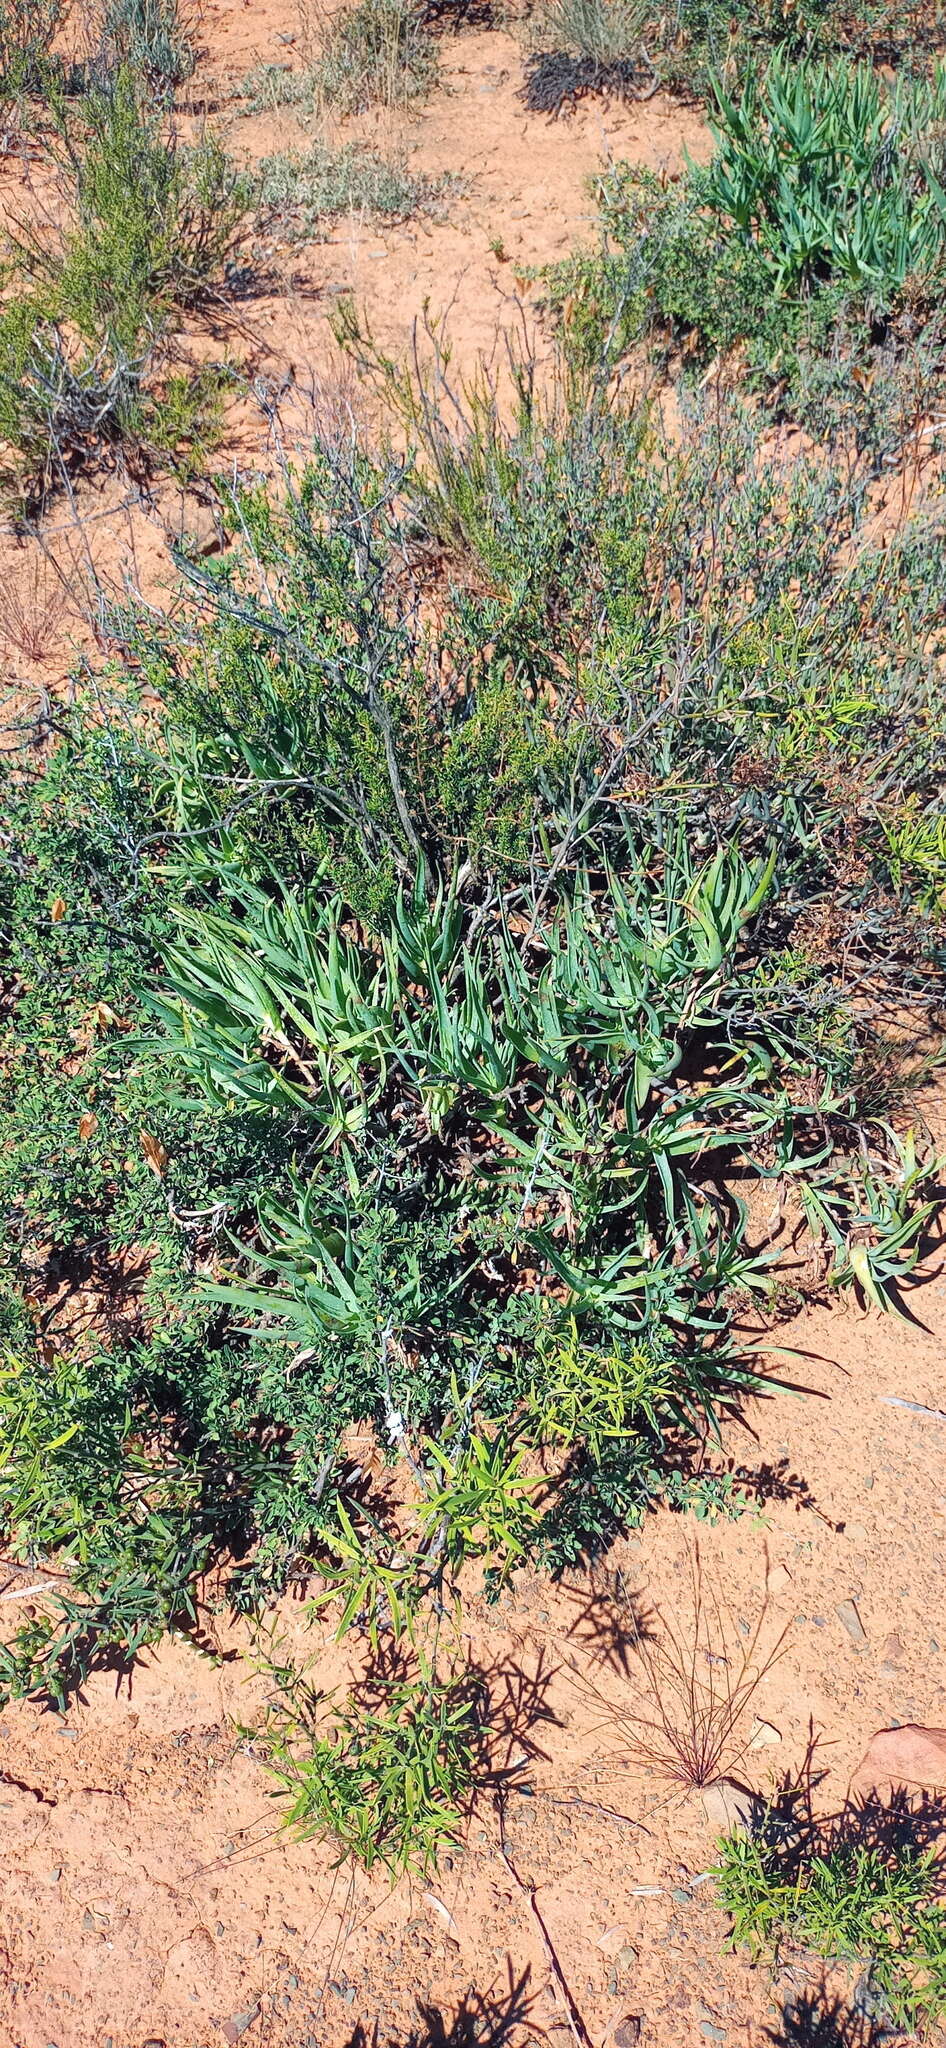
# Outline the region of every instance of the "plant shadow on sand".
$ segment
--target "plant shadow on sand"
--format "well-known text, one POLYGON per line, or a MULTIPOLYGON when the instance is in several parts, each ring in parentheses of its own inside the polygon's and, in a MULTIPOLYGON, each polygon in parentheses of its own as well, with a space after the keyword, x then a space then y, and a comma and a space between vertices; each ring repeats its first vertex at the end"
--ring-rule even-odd
POLYGON ((432 2004, 417 1999, 418 2024, 405 2035, 381 2034, 378 2023, 369 2029, 359 2023, 344 2048, 502 2048, 513 2042, 517 2030, 525 2026, 535 2002, 535 1996, 530 1990, 531 1971, 527 1967, 518 1978, 507 1959, 507 1984, 501 1991, 491 1988, 482 1994, 471 1989, 451 2016, 432 2004))

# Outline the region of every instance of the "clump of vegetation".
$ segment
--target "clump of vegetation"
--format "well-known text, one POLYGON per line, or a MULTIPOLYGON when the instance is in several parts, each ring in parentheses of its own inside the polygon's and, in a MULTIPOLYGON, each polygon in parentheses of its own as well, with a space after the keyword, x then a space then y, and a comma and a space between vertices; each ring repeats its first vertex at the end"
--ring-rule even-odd
POLYGON ((167 91, 189 78, 196 63, 193 36, 195 24, 182 8, 179 0, 107 0, 103 27, 106 46, 116 61, 147 81, 152 88, 167 91))
POLYGON ((76 469, 111 450, 145 451, 167 442, 172 428, 194 434, 209 425, 206 377, 193 388, 190 426, 178 401, 175 420, 162 421, 161 377, 166 340, 180 311, 197 303, 219 277, 247 209, 249 191, 212 136, 187 151, 162 131, 158 111, 148 110, 132 73, 123 69, 86 96, 78 113, 59 105, 60 166, 70 212, 58 245, 20 231, 13 252, 17 282, 0 315, 0 435, 12 451, 3 482, 20 509, 32 517, 76 469))
POLYGON ((745 1639, 705 1579, 698 1550, 692 1558, 689 1611, 682 1620, 669 1621, 665 1615, 641 1618, 631 1631, 636 1662, 633 1699, 629 1705, 606 1703, 607 1719, 614 1725, 620 1746, 611 1761, 617 1769, 641 1768, 684 1790, 703 1789, 732 1774, 744 1761, 752 1734, 747 1713, 761 1686, 782 1653, 788 1629, 774 1636, 767 1628, 765 1607, 745 1639))
POLYGON ((526 77, 521 96, 530 111, 556 114, 589 94, 636 97, 659 82, 643 42, 650 15, 646 0, 547 0, 529 20, 529 35, 534 47, 526 62, 526 77))
POLYGON ((295 106, 308 113, 314 112, 318 92, 317 79, 311 67, 300 69, 283 64, 265 63, 254 67, 245 75, 238 88, 241 97, 246 99, 252 112, 268 112, 284 106, 295 106))
POLYGON ((917 1850, 909 1840, 909 1826, 898 1835, 888 1820, 887 1834, 871 1840, 870 1816, 854 1811, 823 1839, 806 1837, 801 1845, 790 1829, 787 1847, 784 1827, 772 1813, 751 1836, 739 1832, 723 1839, 715 1875, 720 1903, 733 1920, 733 1944, 747 1947, 757 1955, 776 1955, 788 1945, 865 1971, 871 2000, 890 2025, 911 2034, 939 2025, 946 2014, 946 1913, 941 1896, 941 1868, 935 1849, 917 1850))
POLYGON ((70 0, 0 0, 0 101, 7 101, 45 90, 51 74, 51 50, 56 37, 64 25, 70 10, 70 0))
POLYGON ((348 213, 355 212, 394 222, 437 207, 456 182, 447 177, 437 179, 411 173, 404 164, 391 161, 355 142, 334 148, 326 143, 312 143, 302 154, 286 152, 266 158, 259 167, 258 204, 266 226, 286 229, 294 234, 311 233, 321 220, 329 223, 348 213))
POLYGON ((379 1681, 368 1700, 362 1694, 340 1703, 311 1694, 292 1667, 269 1667, 282 1688, 257 1740, 281 1789, 284 1825, 305 1840, 314 1836, 329 1840, 339 1862, 350 1857, 368 1871, 380 1866, 394 1879, 406 1873, 429 1877, 443 1852, 459 1847, 463 1822, 483 1759, 482 1703, 466 1674, 441 1680, 423 1664, 418 1674, 379 1681))
POLYGON ((436 44, 415 0, 357 0, 328 18, 323 25, 320 56, 312 71, 318 90, 329 104, 348 115, 377 104, 393 109, 408 106, 431 90, 437 70, 436 44))
POLYGON ((717 88, 716 148, 702 192, 709 210, 752 242, 760 253, 771 288, 785 296, 835 281, 865 293, 874 314, 886 313, 910 276, 920 284, 936 276, 946 244, 946 194, 939 180, 941 136, 946 108, 946 73, 886 90, 870 67, 836 61, 799 65, 775 56, 763 79, 750 75, 737 101, 717 88))
POLYGON ((940 176, 940 133, 946 108, 946 73, 887 86, 870 68, 843 60, 797 60, 776 53, 764 74, 749 73, 736 98, 714 84, 716 149, 708 167, 689 166, 678 182, 620 164, 597 187, 606 242, 600 255, 571 261, 553 281, 553 301, 565 310, 573 347, 594 360, 607 334, 622 348, 644 337, 684 349, 686 361, 741 348, 752 376, 780 403, 833 437, 847 424, 882 456, 916 410, 939 353, 938 283, 946 249, 946 194, 940 176))
POLYGON ((227 1554, 232 1605, 250 1613, 290 1579, 320 1579, 319 1600, 382 1652, 409 1643, 441 1683, 437 1635, 470 1573, 495 1593, 526 1560, 570 1567, 661 1498, 685 1506, 687 1461, 759 1381, 738 1326, 743 1302, 767 1297, 769 1253, 752 1247, 732 1176, 802 1190, 824 1281, 894 1307, 917 1255, 933 1162, 892 1133, 878 1079, 876 1017, 914 1000, 920 1020, 943 995, 928 868, 891 855, 890 828, 938 815, 943 710, 931 628, 940 608, 940 532, 919 524, 882 550, 865 537, 870 499, 849 465, 759 463, 759 423, 736 406, 688 421, 671 449, 603 377, 539 405, 524 365, 514 421, 478 386, 463 406, 449 379, 398 387, 418 426, 412 461, 329 438, 280 500, 241 490, 227 512, 241 542, 217 563, 194 563, 173 620, 115 615, 113 679, 86 719, 77 708, 46 773, 13 791, 2 861, 8 1083, 0 1149, 15 1437, 2 1499, 11 1554, 65 1572, 7 1649, 4 1688, 66 1695, 92 1661, 187 1621, 200 1569, 227 1554), (69 1338, 58 1273, 102 1273, 108 1337, 69 1338), (417 600, 432 545, 459 567, 434 618, 417 600), (369 1476, 388 1462, 401 1468, 396 1512, 369 1476), (375 1448, 351 1462, 351 1431, 375 1448))

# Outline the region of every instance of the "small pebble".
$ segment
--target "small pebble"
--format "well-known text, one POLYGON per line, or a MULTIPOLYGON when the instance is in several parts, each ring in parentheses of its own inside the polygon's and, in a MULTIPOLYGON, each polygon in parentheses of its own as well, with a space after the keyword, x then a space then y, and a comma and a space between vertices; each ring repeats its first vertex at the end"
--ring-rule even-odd
POLYGON ((836 1604, 835 1612, 856 1648, 860 1649, 866 1646, 868 1639, 853 1599, 846 1599, 836 1604))

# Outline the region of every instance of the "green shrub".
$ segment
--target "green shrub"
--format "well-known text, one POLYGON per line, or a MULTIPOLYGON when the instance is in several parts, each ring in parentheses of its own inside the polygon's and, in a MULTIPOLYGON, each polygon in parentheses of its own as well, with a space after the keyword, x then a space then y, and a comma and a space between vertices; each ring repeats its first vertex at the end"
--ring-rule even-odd
POLYGON ((937 174, 942 167, 940 136, 946 111, 946 73, 938 71, 932 81, 901 82, 889 92, 870 68, 841 61, 800 63, 776 54, 763 79, 749 76, 738 101, 716 87, 715 150, 702 191, 706 204, 761 251, 774 290, 788 295, 830 280, 863 292, 877 312, 887 311, 910 277, 926 282, 938 271, 946 244, 946 196, 937 174))
POLYGON ((326 1700, 321 1718, 327 1723, 327 1733, 319 1734, 314 1701, 290 1672, 283 1700, 272 1711, 262 1736, 266 1758, 287 1800, 283 1823, 304 1840, 319 1835, 336 1845, 339 1861, 350 1856, 368 1871, 380 1864, 394 1879, 408 1872, 429 1877, 442 1853, 458 1846, 463 1817, 481 1757, 478 1704, 467 1681, 440 1680, 423 1667, 420 1674, 382 1684, 371 1706, 354 1697, 341 1706, 326 1700))
POLYGON ((126 68, 84 97, 79 114, 58 101, 60 166, 69 213, 58 246, 22 233, 13 251, 16 283, 0 318, 0 432, 12 451, 3 480, 18 510, 34 517, 67 476, 108 449, 158 450, 176 430, 195 445, 206 419, 207 375, 191 379, 189 408, 182 378, 171 380, 178 420, 172 421, 155 391, 168 334, 181 309, 198 303, 220 276, 247 208, 249 191, 212 136, 185 151, 163 134, 157 109, 146 109, 139 86, 126 68), (189 409, 194 430, 183 419, 189 409))
POLYGON ((81 137, 65 136, 73 187, 74 227, 65 233, 63 251, 48 263, 51 286, 64 313, 88 337, 103 333, 129 351, 163 326, 172 311, 195 304, 222 270, 248 206, 248 183, 235 172, 216 138, 210 137, 184 151, 164 134, 158 113, 147 109, 133 75, 125 68, 108 87, 83 102, 81 137))
POLYGON ((858 1814, 852 1813, 844 1827, 822 1845, 816 1838, 794 1853, 778 1845, 777 1819, 767 1842, 766 1827, 751 1837, 739 1834, 723 1838, 715 1874, 720 1903, 733 1919, 733 1945, 746 1945, 757 1954, 774 1952, 789 1941, 824 1958, 844 1962, 867 1971, 871 1992, 895 2028, 911 2033, 941 2022, 946 2014, 946 1912, 940 1900, 940 1873, 936 1850, 917 1851, 907 1840, 858 1841, 858 1814))
POLYGON ((355 0, 355 4, 342 9, 325 22, 321 53, 313 74, 319 92, 343 113, 354 113, 374 104, 395 108, 406 106, 430 91, 437 71, 436 47, 414 0, 355 0))
POLYGON ((44 90, 50 75, 50 54, 53 43, 69 12, 70 0, 0 0, 0 101, 44 90))
POLYGON ((876 1064, 885 1043, 864 1016, 942 999, 938 934, 889 839, 898 821, 941 815, 942 703, 934 630, 941 609, 941 536, 935 524, 907 526, 882 550, 868 540, 868 483, 822 457, 760 462, 760 422, 736 406, 683 416, 671 447, 600 378, 540 406, 523 368, 517 418, 492 403, 435 419, 436 378, 413 400, 422 429, 412 461, 371 457, 349 430, 275 499, 245 490, 227 505, 237 546, 193 567, 171 620, 117 614, 104 622, 135 680, 74 724, 43 776, 12 791, 0 882, 9 963, 0 1182, 10 1294, 29 1295, 40 1329, 13 1315, 8 1343, 29 1428, 11 1464, 6 1543, 21 1560, 61 1552, 77 1611, 50 1597, 12 1651, 6 1686, 67 1688, 93 1656, 186 1614, 198 1563, 229 1554, 231 1603, 250 1612, 291 1577, 320 1572, 325 1601, 384 1650, 392 1632, 429 1654, 429 1630, 471 1570, 495 1591, 526 1558, 570 1566, 659 1499, 691 1506, 689 1454, 757 1381, 733 1329, 741 1299, 770 1281, 731 1178, 791 1179, 809 1216, 824 1283, 896 1305, 923 1230, 928 1166, 892 1130, 876 1064), (138 1280, 104 1340, 78 1344, 45 1319, 50 1270, 120 1272, 136 1247, 138 1280), (350 1424, 403 1467, 396 1511, 344 1462, 350 1424), (417 564, 446 559, 437 608, 418 606, 417 564), (132 1505, 146 1497, 164 1523, 164 1548, 132 1505), (67 1532, 102 1525, 86 1559, 67 1532))
POLYGON ((666 353, 682 343, 681 376, 690 363, 740 347, 751 377, 778 410, 830 443, 852 434, 880 470, 932 402, 941 344, 937 281, 946 244, 946 192, 940 180, 940 132, 946 105, 946 73, 887 86, 867 67, 776 53, 763 75, 750 72, 735 100, 714 83, 716 152, 707 167, 688 166, 681 179, 668 181, 629 165, 613 165, 595 187, 605 236, 599 252, 572 258, 549 275, 550 303, 561 319, 575 365, 592 366, 606 349, 613 361, 643 338, 666 353))

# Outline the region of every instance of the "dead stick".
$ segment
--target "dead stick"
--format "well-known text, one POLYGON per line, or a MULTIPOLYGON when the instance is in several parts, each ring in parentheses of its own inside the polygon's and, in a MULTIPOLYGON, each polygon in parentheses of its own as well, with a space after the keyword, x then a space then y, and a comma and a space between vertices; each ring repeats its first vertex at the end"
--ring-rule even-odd
POLYGON ((499 1807, 499 1853, 513 1881, 528 1903, 539 1930, 550 1970, 565 2010, 571 2034, 577 2048, 594 2048, 591 2038, 564 1974, 546 1925, 536 1900, 534 1885, 523 1880, 512 1863, 505 1846, 502 1809, 499 1807))

